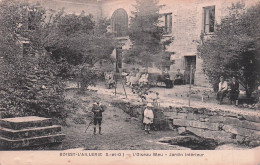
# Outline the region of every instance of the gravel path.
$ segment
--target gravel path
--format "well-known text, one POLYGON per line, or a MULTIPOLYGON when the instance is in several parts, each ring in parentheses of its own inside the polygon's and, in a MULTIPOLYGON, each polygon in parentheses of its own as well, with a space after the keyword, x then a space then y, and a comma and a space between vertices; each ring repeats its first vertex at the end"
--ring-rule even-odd
MULTIPOLYGON (((220 105, 218 105, 215 99, 215 93, 209 88, 203 87, 193 86, 192 91, 196 93, 192 95, 191 103, 190 105, 191 107, 202 108, 207 108, 214 111, 217 111, 221 109, 223 111, 231 112, 239 114, 244 114, 256 116, 260 116, 260 111, 247 108, 241 108, 234 106, 226 104, 220 105), (203 91, 207 91, 207 93, 209 93, 210 98, 204 102, 201 101, 201 93, 203 93, 203 91)), ((189 86, 187 85, 183 85, 181 86, 177 86, 171 89, 161 88, 152 88, 151 90, 159 93, 159 98, 160 98, 159 102, 161 107, 170 107, 168 106, 179 107, 188 106, 189 100, 187 96, 187 94, 189 90, 189 86)), ((119 84, 117 90, 117 97, 131 102, 140 102, 136 95, 132 94, 131 90, 129 87, 125 87, 128 98, 126 99, 124 91, 122 85, 119 84)), ((105 89, 102 84, 100 84, 94 87, 89 87, 90 89, 95 90, 100 94, 106 94, 112 96, 116 95, 115 94, 114 89, 105 89)))

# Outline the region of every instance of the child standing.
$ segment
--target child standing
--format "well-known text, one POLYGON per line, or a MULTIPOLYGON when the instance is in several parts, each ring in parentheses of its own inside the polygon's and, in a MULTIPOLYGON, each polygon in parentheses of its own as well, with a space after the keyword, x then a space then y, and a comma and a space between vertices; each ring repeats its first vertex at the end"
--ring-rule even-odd
POLYGON ((92 111, 94 114, 94 122, 93 120, 94 128, 94 135, 96 135, 96 126, 98 123, 99 127, 99 134, 102 135, 101 130, 102 114, 104 111, 104 107, 100 105, 102 104, 98 103, 100 102, 96 102, 93 104, 92 111))
POLYGON ((145 134, 150 134, 150 126, 153 122, 154 116, 152 109, 151 110, 152 104, 150 103, 148 103, 145 110, 144 111, 144 117, 143 122, 145 125, 145 134))

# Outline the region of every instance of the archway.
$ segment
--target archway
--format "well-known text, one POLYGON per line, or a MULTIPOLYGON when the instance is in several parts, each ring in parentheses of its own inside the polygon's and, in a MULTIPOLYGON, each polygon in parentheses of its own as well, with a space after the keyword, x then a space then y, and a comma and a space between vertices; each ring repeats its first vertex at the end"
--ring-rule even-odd
POLYGON ((115 11, 114 12, 111 19, 112 31, 114 33, 115 37, 120 37, 127 36, 128 30, 128 15, 126 11, 124 9, 120 8, 115 11))

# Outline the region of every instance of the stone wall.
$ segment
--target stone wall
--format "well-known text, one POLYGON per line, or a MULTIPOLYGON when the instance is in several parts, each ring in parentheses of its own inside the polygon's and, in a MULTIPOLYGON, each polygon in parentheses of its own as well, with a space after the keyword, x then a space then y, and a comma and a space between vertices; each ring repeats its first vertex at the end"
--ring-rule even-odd
POLYGON ((170 70, 171 74, 175 75, 177 69, 180 69, 183 74, 186 68, 186 64, 185 57, 196 56, 196 60, 195 83, 196 85, 205 86, 209 86, 209 83, 202 69, 202 60, 197 55, 197 47, 200 40, 201 33, 203 32, 203 7, 211 6, 215 6, 215 11, 216 23, 220 23, 221 19, 228 14, 228 7, 230 7, 233 2, 238 2, 238 0, 229 1, 221 0, 191 0, 187 1, 179 0, 174 0, 173 2, 168 0, 160 0, 160 4, 165 4, 165 8, 162 8, 161 12, 172 12, 172 34, 169 34, 174 37, 174 41, 166 49, 171 52, 176 52, 171 58, 176 63, 171 66, 170 70))
POLYGON ((102 11, 100 2, 98 2, 94 0, 90 1, 72 0, 30 0, 33 1, 40 2, 41 5, 47 9, 52 9, 58 11, 62 9, 63 8, 66 13, 71 14, 73 13, 78 15, 82 13, 82 11, 84 11, 86 15, 91 14, 93 15, 95 21, 96 21, 102 17, 102 11))
MULTIPOLYGON (((145 108, 143 104, 139 103, 130 102, 126 102, 117 100, 115 102, 114 100, 111 104, 116 107, 121 109, 126 113, 130 115, 128 116, 138 119, 142 124, 143 117, 143 113, 145 108)), ((154 115, 154 119, 152 127, 152 129, 160 130, 164 130, 168 128, 169 124, 168 121, 163 112, 162 109, 158 109, 152 108, 154 115)))
POLYGON ((206 138, 214 139, 220 143, 231 143, 244 144, 252 147, 260 145, 260 116, 248 113, 238 113, 220 110, 211 110, 203 108, 180 107, 176 108, 165 108, 164 113, 167 117, 169 117, 172 121, 173 126, 177 127, 179 133, 191 132, 198 136, 206 138))
MULTIPOLYGON (((176 129, 180 135, 183 135, 191 133, 204 138, 212 139, 220 144, 229 143, 233 143, 253 147, 260 146, 260 115, 258 111, 233 109, 233 110, 211 108, 200 108, 169 105, 161 105, 159 112, 160 116, 159 129, 168 129, 172 130, 176 129)), ((132 117, 139 119, 141 124, 142 118, 142 112, 144 108, 142 104, 135 101, 128 102, 128 101, 117 100, 113 100, 112 105, 116 107, 121 109, 132 117)))
POLYGON ((130 22, 130 16, 132 16, 131 10, 132 11, 136 10, 135 9, 133 5, 135 4, 135 1, 123 0, 109 0, 107 1, 102 1, 102 17, 109 18, 111 18, 114 12, 118 9, 123 9, 127 12, 129 20, 130 22))

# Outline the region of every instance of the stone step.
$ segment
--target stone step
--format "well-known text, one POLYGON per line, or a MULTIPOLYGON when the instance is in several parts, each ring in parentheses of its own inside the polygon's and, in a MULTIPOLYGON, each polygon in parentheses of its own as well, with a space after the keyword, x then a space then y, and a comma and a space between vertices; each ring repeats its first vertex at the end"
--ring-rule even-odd
POLYGON ((51 126, 52 124, 52 120, 51 118, 47 118, 34 116, 26 116, 28 117, 23 117, 9 118, 1 119, 0 122, 0 127, 16 130, 24 129, 34 127, 42 127, 51 126))
POLYGON ((57 134, 55 135, 51 135, 38 137, 28 138, 16 140, 14 140, 6 138, 0 136, 0 150, 11 149, 17 149, 25 147, 37 146, 45 144, 56 143, 63 142, 61 141, 65 138, 65 134, 57 134))
POLYGON ((26 129, 16 130, 0 127, 0 135, 3 137, 14 140, 19 139, 27 138, 36 137, 47 135, 51 135, 56 134, 61 131, 61 126, 55 125, 51 126, 43 127, 32 128, 26 129))

